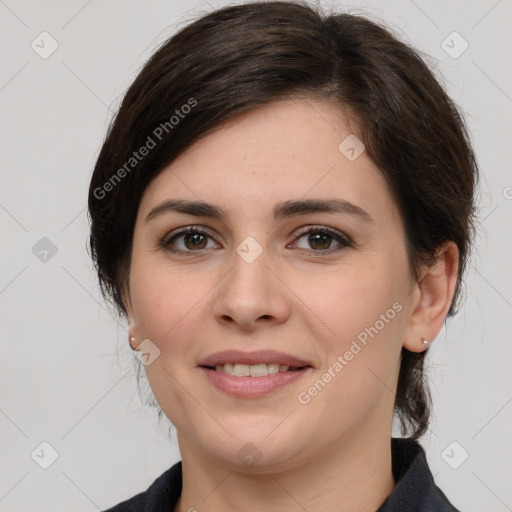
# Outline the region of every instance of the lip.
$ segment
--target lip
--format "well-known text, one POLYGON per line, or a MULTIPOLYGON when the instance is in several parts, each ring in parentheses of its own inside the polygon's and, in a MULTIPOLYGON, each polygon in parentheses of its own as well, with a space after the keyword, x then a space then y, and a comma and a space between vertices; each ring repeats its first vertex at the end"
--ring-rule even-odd
MULTIPOLYGON (((286 365, 298 368, 313 366, 308 362, 286 353, 270 350, 261 350, 249 352, 245 352, 237 350, 226 350, 209 355, 198 363, 198 366, 205 367, 213 367, 217 365, 223 365, 228 363, 237 364, 235 363, 253 365, 265 363, 266 364, 276 363, 282 365, 286 365)), ((264 379, 265 377, 251 378, 254 379, 264 379)), ((235 377, 242 380, 245 377, 235 377)))
POLYGON ((256 398, 265 396, 298 380, 313 371, 313 367, 309 366, 296 371, 282 372, 261 377, 238 377, 230 375, 222 371, 218 371, 203 367, 199 368, 216 388, 230 395, 241 398, 256 398))

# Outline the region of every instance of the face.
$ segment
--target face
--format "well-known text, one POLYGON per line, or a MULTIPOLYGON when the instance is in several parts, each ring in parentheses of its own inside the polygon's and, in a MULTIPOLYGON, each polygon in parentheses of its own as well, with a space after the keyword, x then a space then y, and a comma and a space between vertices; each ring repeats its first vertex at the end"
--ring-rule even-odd
POLYGON ((148 186, 140 204, 134 233, 129 292, 129 319, 138 342, 145 341, 151 362, 145 367, 150 386, 162 410, 177 429, 182 454, 221 462, 224 466, 242 468, 252 456, 262 469, 292 468, 333 453, 347 453, 357 440, 372 439, 382 431, 389 438, 401 349, 411 314, 411 282, 402 221, 381 172, 355 142, 356 124, 351 125, 341 111, 322 101, 287 99, 245 115, 201 139, 163 171, 148 186), (216 208, 173 208, 168 201, 205 202, 216 208), (286 363, 303 369, 271 374, 286 363), (223 358, 223 351, 240 351, 223 358))

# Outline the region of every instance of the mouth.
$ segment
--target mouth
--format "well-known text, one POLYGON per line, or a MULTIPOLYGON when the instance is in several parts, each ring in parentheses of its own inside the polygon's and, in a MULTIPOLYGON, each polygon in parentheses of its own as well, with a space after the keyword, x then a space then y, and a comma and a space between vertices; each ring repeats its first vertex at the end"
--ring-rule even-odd
POLYGON ((265 369, 267 375, 292 370, 301 369, 308 366, 313 366, 310 362, 289 354, 272 350, 260 350, 249 352, 245 352, 237 350, 227 350, 215 353, 199 361, 198 366, 225 372, 236 376, 259 376, 265 369))
POLYGON ((200 361, 198 366, 210 383, 218 390, 238 398, 258 398, 266 396, 290 385, 305 377, 314 371, 314 366, 307 361, 288 354, 271 350, 264 350, 249 352, 244 352, 233 350, 229 350, 213 354, 200 361))
POLYGON ((312 366, 309 365, 299 366, 293 366, 276 363, 266 364, 268 363, 251 364, 235 363, 227 363, 213 366, 201 366, 204 368, 237 377, 254 377, 258 378, 276 374, 299 371, 312 366))

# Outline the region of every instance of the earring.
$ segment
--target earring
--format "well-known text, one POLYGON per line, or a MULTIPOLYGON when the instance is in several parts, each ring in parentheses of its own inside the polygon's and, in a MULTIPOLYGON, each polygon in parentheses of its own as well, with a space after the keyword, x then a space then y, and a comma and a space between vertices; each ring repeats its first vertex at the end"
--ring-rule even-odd
POLYGON ((423 339, 423 343, 424 345, 428 345, 429 343, 429 341, 425 339, 423 339))
POLYGON ((129 341, 130 347, 133 349, 131 350, 135 350, 135 343, 136 339, 135 337, 131 337, 129 341))

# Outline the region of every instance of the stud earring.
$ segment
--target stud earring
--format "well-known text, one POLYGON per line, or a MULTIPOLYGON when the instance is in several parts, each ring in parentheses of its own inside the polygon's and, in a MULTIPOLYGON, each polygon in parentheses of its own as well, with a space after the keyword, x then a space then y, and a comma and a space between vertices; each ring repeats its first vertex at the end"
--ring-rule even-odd
POLYGON ((135 337, 131 337, 129 342, 130 346, 134 351, 135 349, 135 343, 136 339, 135 337))
POLYGON ((429 343, 429 341, 425 339, 423 339, 423 343, 424 345, 428 345, 429 343))

